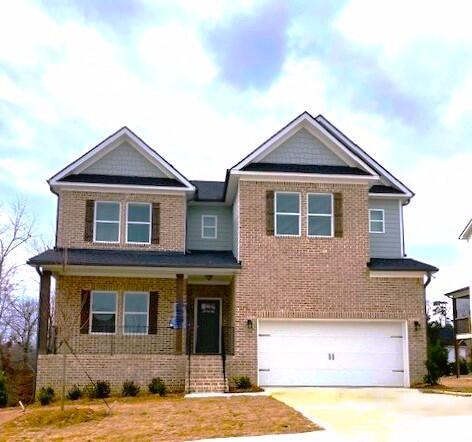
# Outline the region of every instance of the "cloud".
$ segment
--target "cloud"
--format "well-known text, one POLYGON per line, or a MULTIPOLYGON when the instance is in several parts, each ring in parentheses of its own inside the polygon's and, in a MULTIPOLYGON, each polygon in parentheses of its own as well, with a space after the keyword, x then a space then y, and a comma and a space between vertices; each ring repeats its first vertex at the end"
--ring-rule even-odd
POLYGON ((289 18, 288 11, 282 2, 270 1, 251 13, 235 15, 219 23, 207 32, 206 40, 209 48, 213 53, 220 70, 220 78, 228 84, 239 90, 254 88, 263 90, 267 89, 280 74, 286 55, 287 45, 286 34, 289 18))

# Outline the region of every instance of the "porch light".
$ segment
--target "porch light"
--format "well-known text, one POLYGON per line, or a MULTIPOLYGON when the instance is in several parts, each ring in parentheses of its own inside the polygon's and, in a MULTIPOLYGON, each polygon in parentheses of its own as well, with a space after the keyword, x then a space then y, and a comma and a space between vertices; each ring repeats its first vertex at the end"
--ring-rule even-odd
POLYGON ((253 321, 250 319, 248 319, 247 322, 247 328, 250 330, 254 329, 253 328, 253 321))
POLYGON ((421 325, 419 321, 414 321, 414 327, 415 331, 418 331, 421 327, 421 325))

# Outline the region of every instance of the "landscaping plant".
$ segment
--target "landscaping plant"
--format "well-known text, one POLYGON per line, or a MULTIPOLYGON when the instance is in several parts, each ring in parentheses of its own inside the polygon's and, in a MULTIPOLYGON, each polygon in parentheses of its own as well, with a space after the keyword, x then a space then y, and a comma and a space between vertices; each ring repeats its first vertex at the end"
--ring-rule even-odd
POLYGON ((0 372, 0 407, 4 407, 7 405, 8 401, 8 396, 6 384, 6 377, 4 372, 0 372))
POLYGON ((239 390, 243 390, 250 389, 252 386, 252 384, 248 376, 241 376, 239 377, 235 377, 233 380, 237 389, 239 390))
POLYGON ((159 377, 157 378, 153 378, 151 382, 148 386, 148 389, 151 394, 159 394, 159 396, 165 396, 167 389, 165 384, 163 380, 159 377))
POLYGON ((439 341, 428 344, 427 355, 427 360, 425 364, 427 369, 427 374, 424 378, 425 382, 431 385, 436 385, 440 377, 448 374, 449 369, 447 359, 447 350, 441 345, 439 341))
POLYGON ((82 391, 80 389, 77 384, 76 384, 72 386, 72 387, 67 393, 67 398, 72 401, 80 399, 82 395, 82 391))
POLYGON ((42 387, 39 392, 38 395, 38 399, 43 406, 45 405, 49 405, 52 401, 54 397, 55 393, 53 388, 49 386, 47 387, 42 387))
POLYGON ((110 396, 111 390, 109 382, 105 381, 98 381, 93 385, 87 385, 84 389, 84 391, 90 399, 101 399, 106 398, 110 396))
POLYGON ((137 396, 140 390, 140 387, 133 382, 135 381, 126 381, 123 383, 122 392, 122 396, 133 396, 131 397, 137 396))

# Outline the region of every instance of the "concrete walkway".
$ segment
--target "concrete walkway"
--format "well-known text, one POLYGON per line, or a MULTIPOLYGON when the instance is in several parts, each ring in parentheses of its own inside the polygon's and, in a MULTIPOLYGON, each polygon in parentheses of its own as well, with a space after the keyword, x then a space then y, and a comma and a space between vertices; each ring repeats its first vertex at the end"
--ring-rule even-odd
MULTIPOLYGON (((368 388, 349 389, 345 388, 310 388, 290 389, 269 389, 273 397, 300 411, 304 415, 325 428, 326 440, 374 442, 428 442, 454 440, 468 441, 472 441, 472 398, 449 396, 434 394, 425 394, 416 390, 404 389, 368 388)), ((319 435, 313 434, 313 439, 299 439, 298 435, 290 440, 324 440, 315 438, 319 435)))

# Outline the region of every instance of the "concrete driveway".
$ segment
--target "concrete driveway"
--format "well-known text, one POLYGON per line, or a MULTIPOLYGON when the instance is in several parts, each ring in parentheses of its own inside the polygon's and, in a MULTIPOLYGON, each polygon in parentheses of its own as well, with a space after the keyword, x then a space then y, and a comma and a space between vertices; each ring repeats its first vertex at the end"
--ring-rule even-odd
MULTIPOLYGON (((363 388, 287 388, 283 389, 270 389, 272 396, 297 410, 326 429, 325 436, 330 436, 330 440, 336 440, 388 442, 399 441, 403 442, 444 441, 451 440, 472 441, 472 398, 435 394, 427 394, 411 389, 363 388)), ((317 440, 313 433, 313 441, 317 440)))

